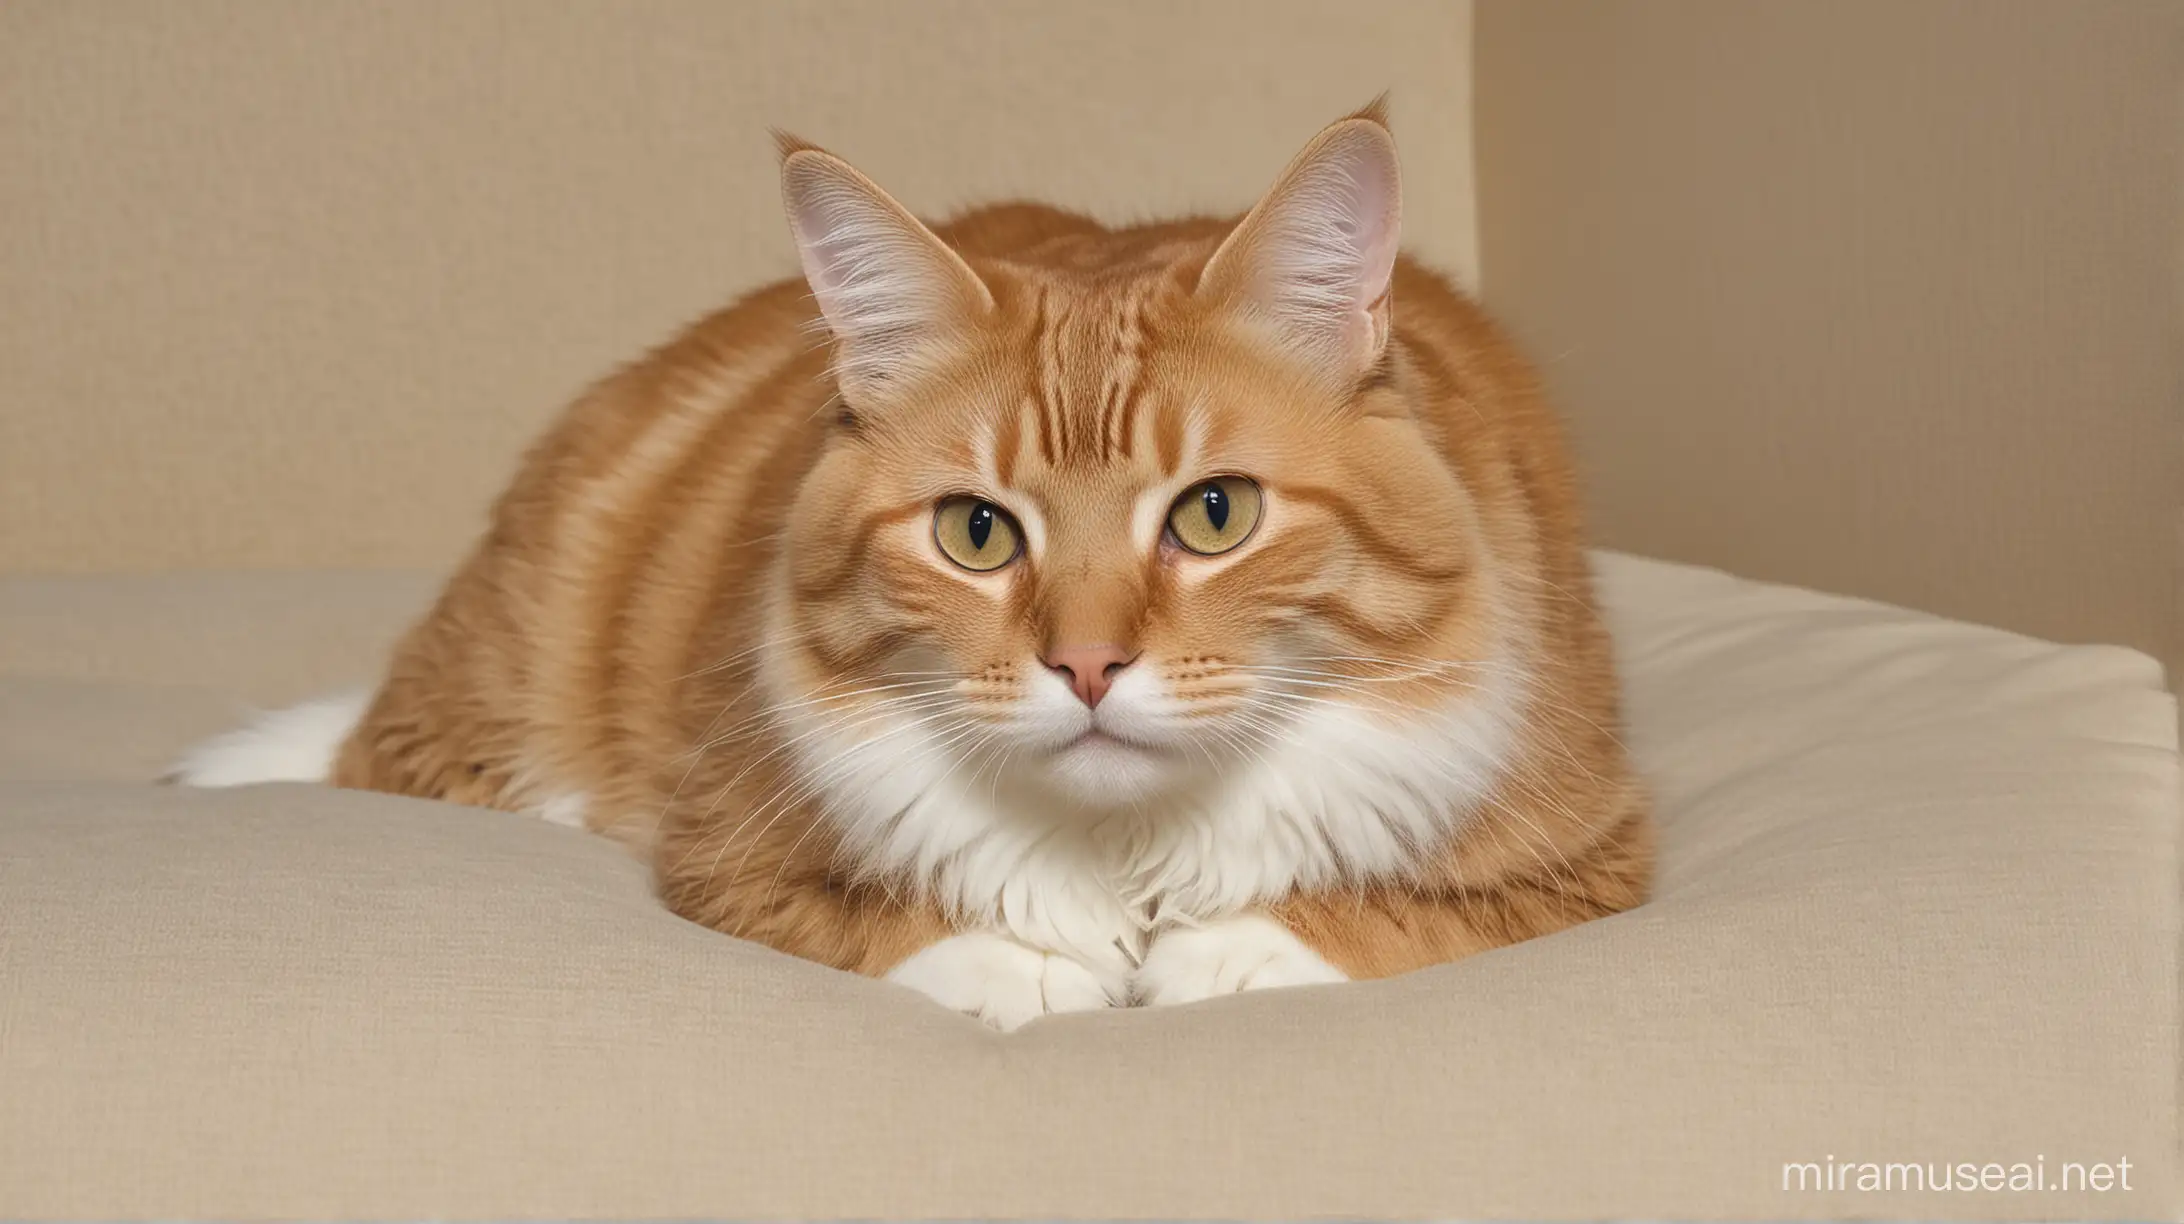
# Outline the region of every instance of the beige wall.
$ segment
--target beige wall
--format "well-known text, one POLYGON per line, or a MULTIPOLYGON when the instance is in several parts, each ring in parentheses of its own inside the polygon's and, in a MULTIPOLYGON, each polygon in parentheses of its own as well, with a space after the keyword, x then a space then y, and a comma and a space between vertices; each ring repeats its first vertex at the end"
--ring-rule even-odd
MULTIPOLYGON (((1006 193, 1039 194, 1116 216, 1243 205, 1309 131, 1385 87, 1395 89, 1412 246, 1467 275, 1473 270, 1470 8, 1431 0, 815 3, 264 0, 14 2, 0 7, 0 569, 446 564, 467 543, 520 446, 577 387, 742 287, 792 270, 763 128, 776 122, 840 149, 928 212, 1006 193)), ((2184 658, 2178 587, 2184 583, 2184 309, 2184 4, 2113 0, 1485 0, 1478 23, 1486 296, 1532 346, 1577 429, 1604 542, 2072 638, 2123 641, 2184 658)))
POLYGON ((1538 352, 1584 447, 1597 534, 1618 547, 1905 603, 2059 638, 2131 643, 2184 664, 2184 172, 2184 3, 2104 0, 1483 0, 1477 18, 1482 257, 1487 298, 1538 352))
POLYGON ((12 2, 0 7, 0 426, 0 569, 444 564, 468 542, 522 443, 582 384, 743 287, 793 270, 764 128, 777 123, 842 151, 923 211, 1028 192, 1121 218, 1182 209, 1241 209, 1315 129, 1392 86, 1405 161, 1410 243, 1467 275, 1473 265, 1468 4, 1435 0, 1044 3, 1040 0, 797 2, 491 0, 12 2))

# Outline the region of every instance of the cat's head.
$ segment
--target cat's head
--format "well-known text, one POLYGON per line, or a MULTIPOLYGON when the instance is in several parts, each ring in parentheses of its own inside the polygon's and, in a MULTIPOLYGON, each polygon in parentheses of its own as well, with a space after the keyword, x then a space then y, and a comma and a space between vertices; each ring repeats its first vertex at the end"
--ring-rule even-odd
MULTIPOLYGON (((837 424, 788 515, 782 595, 786 694, 861 746, 889 738, 927 763, 937 755, 978 784, 1040 787, 1065 807, 1143 806, 1252 754, 1314 752, 1296 738, 1308 712, 1334 702, 1378 718, 1452 689, 1433 661, 1490 630, 1467 596, 1480 549, 1472 504, 1407 401, 1409 376, 1390 339, 1400 206, 1395 144, 1376 107, 1323 129, 1241 223, 1185 225, 1123 237, 1062 222, 1049 245, 1009 257, 973 235, 957 251, 844 161, 785 141, 784 186, 792 228, 833 349, 837 424)), ((875 769, 897 753, 864 751, 875 769)))

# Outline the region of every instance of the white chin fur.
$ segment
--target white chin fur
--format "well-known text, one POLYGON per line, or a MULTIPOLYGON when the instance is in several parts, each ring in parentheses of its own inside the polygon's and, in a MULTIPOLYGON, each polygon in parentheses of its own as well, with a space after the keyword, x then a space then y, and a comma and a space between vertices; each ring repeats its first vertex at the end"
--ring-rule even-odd
POLYGON ((1147 749, 1103 737, 1066 746, 1049 758, 1045 769, 1050 782, 1069 797, 1086 806, 1097 809, 1131 805, 1152 798, 1171 783, 1175 770, 1172 762, 1164 756, 1147 749))
MULTIPOLYGON (((1208 770, 1207 755, 1228 756, 1226 736, 1193 747, 1198 724, 1186 723, 1150 668, 1124 671, 1098 707, 1096 722, 1119 743, 1074 744, 1096 719, 1058 680, 1041 676, 1021 695, 1001 752, 968 760, 939 732, 905 721, 844 734, 798 711, 787 683, 774 688, 784 726, 841 837, 843 854, 875 872, 921 881, 957 921, 1090 966, 1104 982, 1128 976, 1154 940, 1153 919, 1210 926, 1302 889, 1342 888, 1365 876, 1391 876, 1409 870, 1420 847, 1443 844, 1494 792, 1518 743, 1528 697, 1527 676, 1502 659, 1481 660, 1479 679, 1438 709, 1420 709, 1394 720, 1364 705, 1322 699, 1300 709, 1266 751, 1208 770)), ((1165 1001, 1218 993, 1228 981, 1268 985, 1326 979, 1326 970, 1287 952, 1248 972, 1235 966, 1261 953, 1175 934, 1167 969, 1146 982, 1165 1001)), ((1262 928, 1253 948, 1279 944, 1262 928)))
POLYGON ((1169 721, 1174 703, 1150 667, 1126 670, 1095 710, 1088 710, 1064 683, 1050 677, 1036 678, 1019 702, 1017 716, 1027 761, 1033 762, 1034 778, 1064 799, 1095 813, 1141 805, 1187 782, 1192 774, 1169 721))

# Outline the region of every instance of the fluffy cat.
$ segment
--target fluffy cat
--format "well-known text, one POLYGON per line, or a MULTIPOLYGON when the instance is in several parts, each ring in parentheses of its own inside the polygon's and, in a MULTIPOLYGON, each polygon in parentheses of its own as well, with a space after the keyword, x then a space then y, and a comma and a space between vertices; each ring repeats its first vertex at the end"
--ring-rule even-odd
POLYGON ((1473 304, 1399 251, 1396 147, 1378 104, 1322 130, 1247 216, 1114 228, 1042 205, 1001 204, 930 229, 840 158, 784 137, 781 180, 805 279, 759 290, 588 391, 532 450, 480 543, 366 701, 315 703, 200 748, 178 771, 200 785, 297 778, 536 813, 615 837, 652 859, 664 902, 692 921, 846 970, 893 979, 1003 1029, 1052 1013, 1399 973, 1551 932, 1639 904, 1651 872, 1650 818, 1621 746, 1609 647, 1593 607, 1568 457, 1532 372, 1473 304))

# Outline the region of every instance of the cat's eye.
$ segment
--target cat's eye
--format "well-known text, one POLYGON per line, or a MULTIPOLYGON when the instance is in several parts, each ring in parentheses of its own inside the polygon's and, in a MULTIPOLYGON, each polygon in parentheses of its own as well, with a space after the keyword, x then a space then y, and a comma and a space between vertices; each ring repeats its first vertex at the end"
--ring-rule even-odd
POLYGON ((1200 483, 1185 492, 1172 507, 1168 520, 1169 532, 1182 547, 1200 555, 1215 555, 1232 550, 1250 536, 1261 516, 1262 498, 1258 485, 1243 477, 1220 477, 1200 483))
POLYGON ((941 502, 935 513, 934 534, 937 545, 950 560, 967 570, 980 573, 998 570, 1016 558, 1020 550, 1021 534, 1014 520, 1003 510, 989 502, 971 497, 954 497, 941 502))

